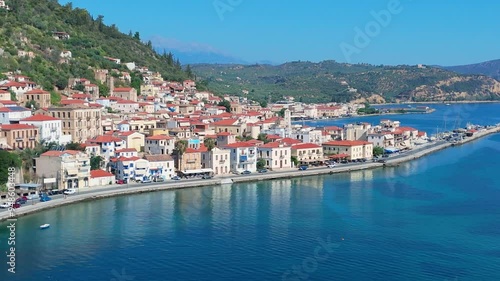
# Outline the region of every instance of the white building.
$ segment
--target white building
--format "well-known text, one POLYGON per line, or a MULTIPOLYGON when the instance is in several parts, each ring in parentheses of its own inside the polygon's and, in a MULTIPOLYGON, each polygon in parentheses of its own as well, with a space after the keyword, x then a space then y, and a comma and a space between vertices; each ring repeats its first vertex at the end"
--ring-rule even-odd
POLYGON ((237 142, 239 143, 234 143, 226 145, 225 148, 230 149, 231 153, 231 171, 236 172, 241 172, 245 171, 256 172, 257 152, 257 148, 254 143, 244 142, 237 142))
POLYGON ((321 145, 322 139, 323 139, 321 130, 317 130, 314 128, 303 128, 292 132, 290 138, 296 139, 300 140, 305 143, 315 143, 313 144, 321 145))
POLYGON ((131 181, 129 180, 137 181, 141 181, 149 177, 149 163, 147 160, 136 157, 121 157, 116 159, 116 168, 115 175, 117 180, 122 180, 131 181))
POLYGON ((40 141, 51 142, 55 142, 59 144, 65 144, 71 142, 71 135, 62 135, 62 121, 59 119, 51 116, 45 115, 34 115, 23 119, 18 123, 32 125, 38 127, 40 135, 40 141))
POLYGON ((266 163, 266 167, 272 170, 276 170, 285 169, 291 168, 292 163, 291 162, 291 147, 279 142, 270 142, 258 147, 258 154, 260 158, 264 159, 266 163))
POLYGON ((112 102, 111 107, 114 111, 118 111, 122 113, 134 113, 139 111, 139 103, 133 101, 127 100, 120 100, 115 103, 113 103, 112 102))
POLYGON ((148 177, 153 181, 157 181, 159 177, 165 180, 170 179, 177 174, 175 174, 175 166, 174 159, 169 155, 144 155, 145 159, 149 162, 149 173, 148 177))
POLYGON ((16 123, 23 119, 30 117, 32 114, 31 110, 28 109, 23 107, 17 106, 10 106, 8 107, 4 107, 0 108, 0 124, 5 124, 16 123))
POLYGON ((115 157, 116 156, 115 152, 126 147, 126 145, 125 141, 119 138, 113 136, 105 135, 103 136, 98 136, 88 141, 91 144, 96 144, 100 146, 100 151, 99 155, 104 158, 105 162, 107 163, 111 157, 115 157))

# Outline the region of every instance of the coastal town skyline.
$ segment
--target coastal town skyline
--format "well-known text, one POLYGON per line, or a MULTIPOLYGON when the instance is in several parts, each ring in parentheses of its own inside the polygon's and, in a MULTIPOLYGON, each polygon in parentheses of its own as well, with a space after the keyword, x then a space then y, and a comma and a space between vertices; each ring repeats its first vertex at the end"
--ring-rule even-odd
POLYGON ((442 2, 398 0, 362 1, 319 1, 313 5, 297 2, 288 3, 261 1, 235 1, 221 0, 197 2, 193 1, 152 2, 148 5, 138 5, 132 1, 121 1, 119 7, 112 2, 104 3, 96 1, 64 1, 60 4, 72 2, 73 6, 88 9, 93 16, 104 15, 104 21, 108 24, 115 24, 122 32, 139 31, 143 40, 151 40, 159 50, 165 48, 181 54, 212 54, 215 62, 282 63, 290 61, 313 61, 334 60, 342 62, 394 65, 407 64, 412 65, 421 64, 450 66, 477 63, 500 58, 495 48, 499 43, 495 29, 499 22, 494 11, 498 10, 500 4, 495 2, 447 1, 442 2), (189 11, 189 20, 185 20, 184 12, 170 13, 168 17, 162 16, 164 9, 178 11, 189 11), (204 28, 200 29, 198 24, 202 22, 204 28), (142 15, 149 15, 146 20, 142 15))

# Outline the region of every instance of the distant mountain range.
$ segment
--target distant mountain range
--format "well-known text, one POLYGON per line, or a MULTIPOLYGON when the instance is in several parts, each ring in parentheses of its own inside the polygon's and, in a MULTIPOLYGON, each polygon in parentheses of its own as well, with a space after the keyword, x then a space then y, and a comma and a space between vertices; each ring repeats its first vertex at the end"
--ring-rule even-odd
POLYGON ((352 101, 378 103, 412 101, 416 102, 437 101, 490 100, 500 100, 500 82, 490 77, 483 75, 469 75, 459 74, 439 67, 402 65, 398 66, 378 66, 367 64, 349 64, 332 61, 323 61, 318 63, 299 61, 275 65, 255 64, 251 65, 235 64, 206 64, 194 65, 192 69, 199 79, 203 79, 210 90, 220 94, 244 95, 251 99, 263 101, 279 101, 285 96, 291 96, 306 102, 339 102, 352 101))
POLYGON ((489 76, 498 80, 500 80, 500 59, 496 60, 493 60, 480 63, 466 65, 454 66, 441 66, 442 68, 459 73, 464 74, 479 74, 489 76))

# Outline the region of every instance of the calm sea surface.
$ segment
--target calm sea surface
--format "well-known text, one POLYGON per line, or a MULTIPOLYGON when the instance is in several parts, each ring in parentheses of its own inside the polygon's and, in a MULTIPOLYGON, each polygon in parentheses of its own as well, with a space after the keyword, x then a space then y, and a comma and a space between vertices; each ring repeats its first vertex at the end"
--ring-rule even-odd
MULTIPOLYGON (((334 175, 309 177, 161 192, 106 199, 58 208, 19 218, 16 233, 17 273, 7 273, 6 255, 8 234, 5 223, 0 224, 0 280, 104 280, 117 281, 140 280, 399 280, 500 280, 500 133, 462 146, 448 149, 397 167, 334 175), (37 228, 44 223, 50 223, 52 228, 42 231, 37 228)), ((458 113, 462 115, 462 126, 467 122, 490 124, 500 123, 500 105, 488 104, 468 107, 464 105, 441 106, 434 114, 391 116, 406 125, 426 130, 443 124, 444 110, 450 111, 450 121, 458 113)), ((384 117, 367 117, 358 120, 376 123, 384 117)))

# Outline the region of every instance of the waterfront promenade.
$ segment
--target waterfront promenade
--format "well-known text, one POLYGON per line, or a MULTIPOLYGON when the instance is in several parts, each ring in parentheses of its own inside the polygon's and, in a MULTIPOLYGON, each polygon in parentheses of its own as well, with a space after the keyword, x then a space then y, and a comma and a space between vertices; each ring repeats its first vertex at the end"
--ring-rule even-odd
MULTIPOLYGON (((386 163, 371 162, 359 163, 340 164, 333 168, 323 167, 313 167, 301 172, 295 168, 281 171, 272 171, 262 174, 256 173, 248 175, 229 175, 206 180, 200 179, 185 179, 177 181, 171 181, 160 183, 151 183, 147 184, 135 183, 127 185, 113 185, 96 188, 81 189, 77 194, 71 195, 64 199, 62 195, 52 196, 53 200, 46 202, 40 202, 37 200, 29 201, 20 208, 14 210, 14 217, 18 217, 37 212, 42 210, 75 203, 116 196, 121 196, 140 193, 177 189, 219 185, 232 182, 234 183, 276 179, 340 173, 392 166, 396 166, 400 163, 410 161, 454 145, 460 145, 500 131, 498 126, 477 132, 474 136, 467 138, 460 142, 454 144, 446 141, 437 141, 420 145, 408 152, 385 158, 386 163)), ((7 208, 0 210, 0 221, 8 219, 12 217, 7 208)))

